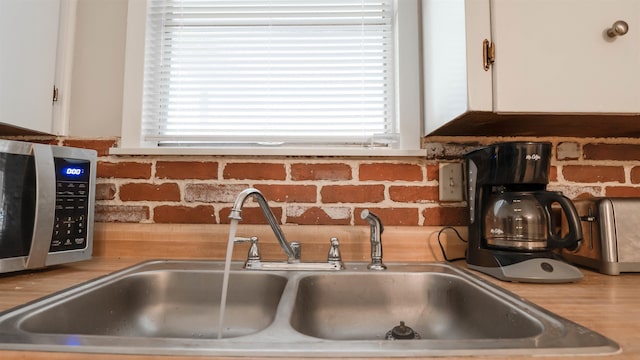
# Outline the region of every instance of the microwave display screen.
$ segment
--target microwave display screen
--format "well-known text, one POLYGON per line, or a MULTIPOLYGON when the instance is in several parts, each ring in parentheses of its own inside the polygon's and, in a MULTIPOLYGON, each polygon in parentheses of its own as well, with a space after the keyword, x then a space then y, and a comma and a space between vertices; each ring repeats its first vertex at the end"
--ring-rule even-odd
POLYGON ((70 178, 74 178, 82 176, 84 172, 84 168, 80 167, 70 166, 62 169, 62 174, 70 178))
POLYGON ((56 175, 57 181, 74 181, 89 182, 90 173, 90 162, 86 160, 82 160, 63 158, 55 158, 56 175))

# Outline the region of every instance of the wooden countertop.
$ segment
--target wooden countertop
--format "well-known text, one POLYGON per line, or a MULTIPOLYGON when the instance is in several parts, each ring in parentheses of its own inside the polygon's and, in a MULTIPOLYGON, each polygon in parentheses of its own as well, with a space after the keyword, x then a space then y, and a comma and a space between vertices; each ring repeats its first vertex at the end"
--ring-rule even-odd
MULTIPOLYGON (((210 246, 212 228, 197 230, 190 234, 196 245, 183 243, 181 247, 186 252, 167 252, 167 245, 158 244, 142 253, 131 249, 129 242, 137 238, 135 249, 142 243, 149 247, 151 241, 175 241, 176 236, 168 235, 167 231, 183 231, 188 228, 153 226, 158 232, 155 237, 148 234, 149 227, 114 226, 97 227, 95 241, 94 260, 52 267, 42 271, 0 275, 0 312, 52 293, 152 258, 184 258, 189 255, 194 258, 210 257, 215 258, 225 250, 219 246, 210 246), (189 247, 198 249, 197 253, 190 253, 189 247), (158 257, 158 252, 166 254, 158 257), (202 247, 205 242, 210 245, 202 247)), ((625 274, 618 276, 609 276, 583 269, 585 277, 581 282, 567 284, 531 284, 503 282, 480 274, 479 275, 520 296, 557 314, 613 339, 623 348, 621 353, 609 356, 581 356, 580 359, 640 359, 640 274, 625 274)), ((207 357, 185 357, 110 355, 15 351, 0 351, 0 358, 5 360, 36 359, 58 360, 63 359, 91 359, 95 360, 116 359, 152 360, 203 359, 207 357)), ((401 240, 396 240, 400 247, 409 246, 411 242, 417 242, 420 247, 433 248, 433 237, 438 228, 409 230, 398 230, 401 240)), ((387 261, 408 261, 404 251, 393 250, 394 245, 389 245, 391 255, 387 261)), ((432 258, 426 258, 422 253, 420 261, 439 261, 439 251, 432 251, 432 258)), ((361 255, 346 251, 347 261, 359 260, 361 255)), ((384 230, 389 239, 394 239, 395 230, 384 230)), ((512 359, 517 357, 481 357, 485 359, 512 359)), ((455 264, 465 267, 463 260, 455 264)), ((348 245, 349 237, 342 235, 348 245)), ((450 249, 451 244, 445 244, 445 249, 450 249)), ((312 229, 315 234, 318 229, 312 229)), ((206 359, 220 359, 213 357, 206 359)))

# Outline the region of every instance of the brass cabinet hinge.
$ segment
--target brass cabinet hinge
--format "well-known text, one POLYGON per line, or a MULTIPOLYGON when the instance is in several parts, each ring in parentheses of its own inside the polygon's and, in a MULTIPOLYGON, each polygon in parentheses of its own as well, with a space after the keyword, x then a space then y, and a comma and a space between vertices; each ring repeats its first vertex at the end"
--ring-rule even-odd
POLYGON ((483 67, 485 71, 488 71, 495 60, 495 47, 494 43, 486 39, 484 39, 483 44, 483 67))
POLYGON ((59 93, 59 89, 54 85, 53 89, 53 93, 52 100, 53 102, 57 102, 58 101, 59 93))

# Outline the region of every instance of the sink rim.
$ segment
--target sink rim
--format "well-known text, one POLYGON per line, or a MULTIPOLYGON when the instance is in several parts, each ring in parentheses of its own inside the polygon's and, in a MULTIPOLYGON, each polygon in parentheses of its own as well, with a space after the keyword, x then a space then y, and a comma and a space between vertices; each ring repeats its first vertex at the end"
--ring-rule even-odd
POLYGON ((160 355, 267 356, 334 357, 349 356, 389 357, 406 356, 524 355, 549 355, 612 354, 620 351, 619 345, 607 337, 579 325, 528 301, 466 270, 450 264, 438 262, 420 263, 389 263, 386 272, 373 272, 366 269, 366 263, 346 262, 347 270, 329 273, 318 271, 265 271, 243 270, 241 262, 232 262, 232 272, 263 274, 285 277, 287 280, 272 323, 258 332, 244 336, 220 339, 131 337, 100 335, 80 335, 32 333, 18 329, 6 329, 7 318, 17 319, 30 311, 80 292, 115 281, 124 276, 138 272, 158 270, 165 271, 205 271, 223 272, 224 261, 196 260, 149 260, 71 287, 9 310, 0 312, 0 349, 94 353, 160 355), (535 318, 543 318, 543 334, 534 337, 510 339, 424 339, 408 341, 369 340, 328 340, 305 335, 295 330, 289 323, 300 281, 311 276, 346 276, 356 273, 374 276, 403 273, 414 274, 420 272, 435 272, 457 277, 509 303, 521 306, 535 318), (558 335, 568 339, 568 346, 558 346, 558 335), (590 345, 583 343, 585 331, 595 343, 590 345), (552 325, 556 329, 550 334, 547 328, 552 325), (546 341, 551 343, 544 347, 539 346, 546 341))

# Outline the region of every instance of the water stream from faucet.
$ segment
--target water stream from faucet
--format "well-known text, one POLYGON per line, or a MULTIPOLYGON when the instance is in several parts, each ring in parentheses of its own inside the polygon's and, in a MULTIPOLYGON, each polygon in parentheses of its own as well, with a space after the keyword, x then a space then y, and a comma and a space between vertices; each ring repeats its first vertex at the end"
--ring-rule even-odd
POLYGON ((229 278, 230 272, 230 268, 232 257, 233 249, 237 227, 239 220, 235 219, 231 219, 230 222, 229 235, 226 254, 224 271, 223 276, 223 280, 221 292, 219 314, 219 318, 217 338, 222 340, 224 328, 224 320, 226 307, 229 278))

